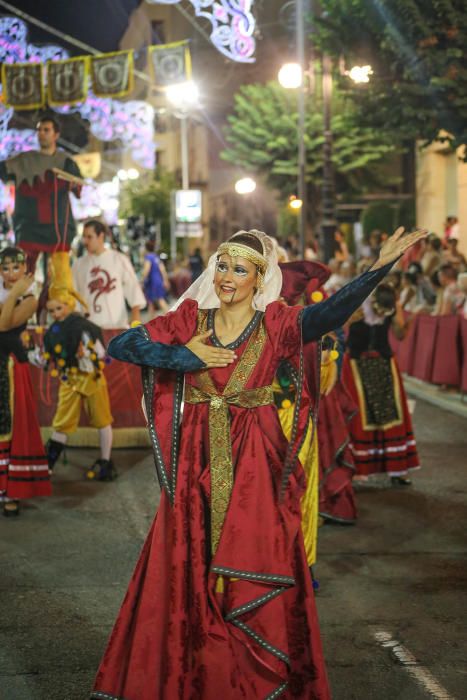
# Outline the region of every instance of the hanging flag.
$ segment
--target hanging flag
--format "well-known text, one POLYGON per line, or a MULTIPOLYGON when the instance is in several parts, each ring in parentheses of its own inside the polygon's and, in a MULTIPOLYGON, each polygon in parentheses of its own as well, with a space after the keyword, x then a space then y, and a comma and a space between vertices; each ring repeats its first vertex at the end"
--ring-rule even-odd
POLYGON ((88 57, 77 57, 71 59, 49 62, 47 62, 47 68, 48 102, 50 106, 58 106, 68 104, 74 104, 86 101, 88 89, 88 57))
POLYGON ((170 85, 189 81, 191 77, 191 57, 188 42, 183 41, 170 44, 150 46, 148 50, 148 55, 153 77, 156 85, 160 87, 166 87, 170 85))
POLYGON ((92 83, 92 88, 95 95, 99 97, 121 97, 130 93, 133 88, 133 51, 120 51, 116 52, 97 56, 92 56, 90 60, 91 64, 90 70, 92 83))
POLYGON ((20 110, 38 109, 44 106, 45 98, 43 80, 43 74, 42 64, 38 63, 21 63, 11 64, 3 63, 2 68, 3 98, 5 106, 20 110))

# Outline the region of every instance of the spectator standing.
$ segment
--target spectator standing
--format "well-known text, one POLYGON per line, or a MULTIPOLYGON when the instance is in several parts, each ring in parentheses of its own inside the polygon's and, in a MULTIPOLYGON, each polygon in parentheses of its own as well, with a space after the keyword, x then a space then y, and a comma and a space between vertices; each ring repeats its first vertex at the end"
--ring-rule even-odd
POLYGON ((192 279, 192 283, 200 276, 204 269, 204 262, 202 257, 200 248, 198 246, 192 255, 189 256, 189 266, 191 273, 192 279))
POLYGON ((467 264, 465 256, 458 250, 458 238, 451 236, 447 241, 447 249, 443 252, 442 257, 443 263, 449 264, 453 266, 458 272, 464 272, 467 268, 467 264))
POLYGON ((104 224, 98 220, 90 220, 85 224, 83 232, 83 241, 87 254, 75 261, 72 270, 76 289, 88 304, 90 321, 104 329, 117 329, 128 328, 128 315, 125 301, 131 308, 131 322, 140 320, 140 310, 146 306, 146 302, 134 270, 127 256, 116 250, 107 249, 105 245, 106 228, 104 224))
POLYGON ((420 262, 412 262, 407 271, 415 277, 416 291, 416 311, 418 312, 431 311, 436 304, 437 296, 437 291, 439 287, 437 276, 434 272, 429 280, 423 276, 422 268, 420 262))
POLYGON ((430 234, 426 240, 426 248, 421 260, 422 271, 425 276, 429 278, 440 265, 441 263, 441 255, 442 243, 440 238, 434 234, 430 234))
POLYGON ((445 235, 445 241, 449 241, 450 238, 459 238, 459 227, 458 218, 455 216, 448 216, 445 223, 444 233, 445 235))
POLYGON ((343 262, 348 260, 350 256, 348 247, 344 235, 340 229, 336 229, 334 233, 334 258, 340 262, 343 262))
POLYGON ((164 313, 168 312, 169 307, 165 297, 169 288, 169 279, 164 265, 160 258, 155 252, 155 245, 153 241, 146 241, 145 246, 146 253, 144 258, 143 275, 143 288, 146 299, 148 303, 148 307, 151 318, 155 317, 156 305, 164 313))
POLYGON ((448 315, 458 313, 464 302, 464 296, 457 283, 458 273, 452 265, 446 264, 440 267, 438 274, 439 282, 443 290, 442 294, 440 307, 437 311, 438 315, 448 315))
POLYGON ((414 312, 417 307, 417 277, 412 273, 406 272, 402 274, 401 290, 399 299, 401 307, 405 311, 414 312))
POLYGON ((328 266, 331 271, 331 275, 324 285, 324 289, 328 294, 332 294, 339 290, 345 284, 347 280, 342 276, 341 271, 341 263, 335 258, 331 258, 328 263, 328 266))

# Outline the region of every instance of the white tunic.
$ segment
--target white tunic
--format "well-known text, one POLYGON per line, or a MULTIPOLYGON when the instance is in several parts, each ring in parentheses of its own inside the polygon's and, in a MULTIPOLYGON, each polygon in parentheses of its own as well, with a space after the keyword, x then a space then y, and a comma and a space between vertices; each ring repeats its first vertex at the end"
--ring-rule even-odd
POLYGON ((131 308, 135 307, 142 308, 146 306, 146 301, 135 273, 130 261, 124 254, 114 250, 105 250, 101 255, 92 255, 86 254, 75 261, 72 267, 75 288, 82 295, 88 306, 89 319, 102 328, 113 329, 128 328, 128 315, 125 300, 131 308))

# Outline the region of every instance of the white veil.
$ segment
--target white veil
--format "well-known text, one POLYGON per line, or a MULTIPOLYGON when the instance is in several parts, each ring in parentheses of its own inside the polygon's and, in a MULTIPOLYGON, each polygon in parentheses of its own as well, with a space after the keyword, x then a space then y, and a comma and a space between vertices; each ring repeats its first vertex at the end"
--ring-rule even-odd
MULTIPOLYGON (((254 310, 265 311, 268 304, 279 299, 282 286, 282 273, 278 264, 276 241, 261 231, 238 231, 235 236, 248 233, 257 237, 262 243, 267 264, 267 269, 265 274, 263 291, 255 294, 252 304, 254 310)), ((185 299, 197 300, 199 309, 219 308, 220 301, 215 292, 213 281, 218 253, 216 252, 210 258, 206 269, 182 295, 172 307, 171 310, 175 310, 185 299)))

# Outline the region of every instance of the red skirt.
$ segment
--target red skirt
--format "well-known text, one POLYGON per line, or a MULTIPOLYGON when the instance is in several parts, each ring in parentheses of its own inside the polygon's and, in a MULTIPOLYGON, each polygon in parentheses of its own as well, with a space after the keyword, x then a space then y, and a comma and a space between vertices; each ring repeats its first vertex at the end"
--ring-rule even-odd
POLYGON ((13 357, 13 402, 11 439, 0 441, 0 493, 8 498, 21 500, 38 496, 51 496, 51 486, 47 459, 42 442, 30 377, 29 367, 27 363, 20 363, 13 357))
POLYGON ((322 396, 320 400, 318 418, 318 432, 320 475, 319 498, 319 512, 321 517, 331 522, 346 524, 352 524, 356 521, 357 513, 352 484, 352 479, 355 473, 355 465, 350 447, 349 422, 357 410, 356 406, 340 380, 328 396, 322 396))
MULTIPOLYGON (((358 475, 365 476, 378 473, 386 473, 390 476, 402 476, 411 470, 420 468, 415 438, 403 383, 395 357, 390 358, 390 367, 392 379, 392 389, 397 415, 385 424, 375 424, 368 413, 368 401, 357 363, 345 355, 342 378, 359 408, 359 411, 350 422, 351 441, 350 446, 358 475)), ((374 354, 368 353, 367 358, 380 358, 374 354)))

